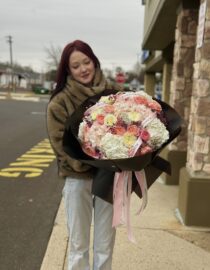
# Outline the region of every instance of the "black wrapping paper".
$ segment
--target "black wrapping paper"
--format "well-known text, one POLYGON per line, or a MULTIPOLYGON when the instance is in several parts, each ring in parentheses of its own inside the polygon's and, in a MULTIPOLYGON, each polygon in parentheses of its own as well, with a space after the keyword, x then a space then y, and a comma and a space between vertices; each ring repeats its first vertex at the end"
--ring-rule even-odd
MULTIPOLYGON (((77 108, 67 121, 63 139, 63 147, 65 152, 71 157, 89 165, 97 168, 93 180, 92 193, 97 196, 112 203, 112 192, 114 172, 126 171, 138 171, 145 169, 147 184, 149 188, 162 172, 171 173, 171 168, 168 162, 160 157, 158 155, 162 149, 178 136, 181 130, 182 119, 175 110, 166 103, 162 101, 155 99, 161 106, 164 112, 167 124, 167 128, 169 132, 169 139, 161 148, 154 152, 145 154, 145 155, 122 159, 106 160, 95 159, 83 152, 82 148, 77 138, 79 126, 82 121, 85 111, 99 100, 101 96, 104 96, 117 93, 117 91, 111 90, 106 90, 102 93, 89 98, 77 108)), ((137 184, 135 177, 133 177, 133 189, 140 198, 141 196, 141 192, 137 184)))
MULTIPOLYGON (((96 196, 97 196, 110 203, 113 203, 113 188, 114 176, 115 172, 109 170, 103 169, 97 169, 95 172, 93 179, 92 189, 92 193, 96 196)), ((171 167, 169 162, 165 160, 158 156, 154 158, 154 160, 149 165, 144 168, 147 182, 147 186, 149 190, 149 188, 161 174, 163 172, 168 173, 166 174, 171 174, 171 167)), ((132 175, 132 192, 135 192, 139 198, 142 198, 142 193, 134 173, 132 175)))

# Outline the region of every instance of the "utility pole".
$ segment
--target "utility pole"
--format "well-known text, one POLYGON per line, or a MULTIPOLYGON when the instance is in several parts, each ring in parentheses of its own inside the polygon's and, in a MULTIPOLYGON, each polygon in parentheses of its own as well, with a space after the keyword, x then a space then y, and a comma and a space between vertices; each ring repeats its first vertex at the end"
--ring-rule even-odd
POLYGON ((13 43, 12 36, 10 35, 8 36, 7 37, 7 42, 9 43, 10 57, 11 74, 11 80, 12 90, 15 91, 14 86, 14 80, 13 65, 13 58, 12 43, 13 43))

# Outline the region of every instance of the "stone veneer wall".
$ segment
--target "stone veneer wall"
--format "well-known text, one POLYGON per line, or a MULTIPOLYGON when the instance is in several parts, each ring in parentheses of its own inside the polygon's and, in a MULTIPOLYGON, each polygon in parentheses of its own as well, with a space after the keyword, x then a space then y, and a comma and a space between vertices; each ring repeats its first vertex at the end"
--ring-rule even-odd
POLYGON ((198 10, 188 10, 180 9, 177 20, 176 30, 175 35, 174 58, 172 73, 172 79, 170 89, 170 105, 175 108, 180 115, 184 120, 181 134, 169 145, 169 150, 187 151, 187 130, 189 121, 190 107, 190 99, 192 94, 193 78, 193 64, 195 60, 195 51, 196 35, 198 15, 198 10))
POLYGON ((210 177, 210 0, 207 0, 207 6, 205 26, 204 33, 204 42, 202 48, 196 48, 193 81, 193 95, 191 101, 190 123, 189 127, 188 140, 187 164, 186 166, 194 175, 205 176, 210 177))

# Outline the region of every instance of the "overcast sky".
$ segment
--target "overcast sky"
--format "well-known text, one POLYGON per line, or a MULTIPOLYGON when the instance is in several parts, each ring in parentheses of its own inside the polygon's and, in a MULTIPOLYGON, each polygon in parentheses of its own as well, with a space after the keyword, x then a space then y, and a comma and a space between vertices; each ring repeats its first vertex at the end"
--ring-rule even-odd
POLYGON ((63 48, 66 44, 76 39, 81 39, 89 44, 99 59, 103 67, 113 68, 117 66, 121 66, 126 70, 131 69, 138 60, 138 55, 141 51, 141 47, 143 32, 144 8, 141 3, 141 0, 35 0, 6 0, 1 2, 0 15, 0 62, 10 61, 9 46, 6 36, 11 35, 13 39, 12 45, 14 62, 24 65, 30 66, 37 71, 41 72, 46 70, 46 65, 47 55, 44 48, 49 48, 51 44, 55 47, 59 46, 63 48))

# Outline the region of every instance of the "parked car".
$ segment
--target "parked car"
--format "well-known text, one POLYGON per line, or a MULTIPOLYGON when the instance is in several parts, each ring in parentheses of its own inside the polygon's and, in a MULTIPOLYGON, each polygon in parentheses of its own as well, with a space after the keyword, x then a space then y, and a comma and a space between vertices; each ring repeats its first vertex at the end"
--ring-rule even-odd
POLYGON ((36 85, 32 87, 32 91, 37 94, 49 94, 50 92, 50 90, 46 88, 41 85, 36 85))

